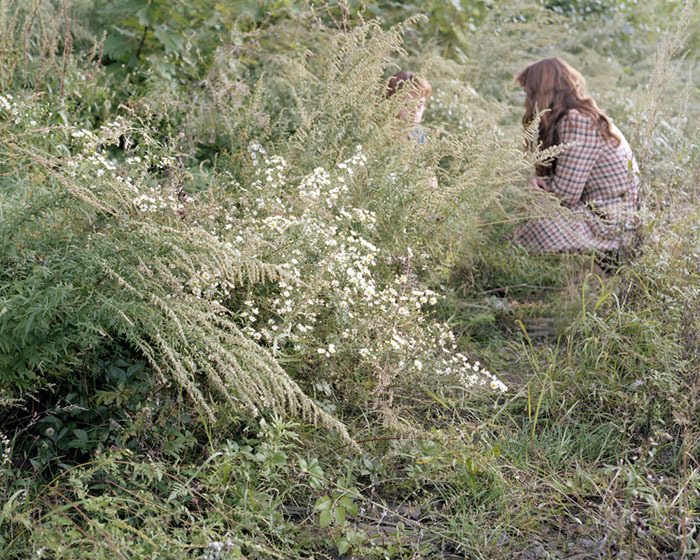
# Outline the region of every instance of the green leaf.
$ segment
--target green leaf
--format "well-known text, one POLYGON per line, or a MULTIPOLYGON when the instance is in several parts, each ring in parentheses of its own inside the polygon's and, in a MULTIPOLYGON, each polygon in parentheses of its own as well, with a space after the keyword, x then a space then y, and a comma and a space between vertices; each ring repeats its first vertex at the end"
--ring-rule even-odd
POLYGON ((271 459, 272 459, 272 463, 276 465, 282 465, 286 463, 286 458, 287 460, 286 454, 283 452, 279 451, 274 453, 271 459))
POLYGON ((339 504, 343 506, 347 511, 351 515, 356 516, 358 510, 357 506, 349 496, 344 496, 339 500, 339 504))
POLYGON ((181 35, 170 30, 164 25, 155 26, 154 33, 159 42, 163 45, 166 53, 171 53, 180 51, 185 43, 185 38, 181 35))
POLYGON ((85 430, 81 429, 73 429, 73 434, 81 441, 85 443, 87 443, 89 439, 88 433, 85 430))
POLYGON ((426 389, 428 388, 424 389, 427 394, 434 399, 446 409, 450 411, 450 407, 441 399, 434 393, 428 389, 426 389))
POLYGON ((326 527, 330 525, 332 520, 331 516, 331 512, 330 507, 329 509, 325 509, 321 511, 319 519, 319 524, 321 528, 326 527))
POLYGON ((341 506, 337 506, 333 511, 333 514, 335 518, 336 523, 340 525, 344 525, 346 521, 346 511, 345 507, 341 506))
POLYGON ((18 490, 8 498, 6 502, 3 506, 3 516, 6 518, 10 517, 12 511, 14 507, 14 503, 17 498, 24 493, 23 489, 18 490))
POLYGON ((103 44, 103 53, 107 56, 113 59, 122 59, 124 55, 135 50, 137 44, 134 39, 120 34, 121 35, 109 35, 105 40, 103 44))
POLYGON ((344 554, 350 549, 351 545, 348 541, 348 540, 344 538, 340 538, 337 542, 337 547, 339 556, 344 554))
POLYGON ((145 27, 149 27, 153 24, 155 20, 152 8, 149 4, 138 11, 136 15, 138 19, 139 24, 145 27))
MULTIPOLYGON (((134 14, 139 11, 148 6, 150 0, 128 0, 130 1, 120 3, 118 10, 123 13, 130 14, 134 14)), ((118 9, 113 9, 115 10, 109 12, 115 11, 118 9)))
POLYGON ((137 373, 141 373, 145 368, 145 362, 141 361, 139 361, 129 366, 127 370, 127 376, 130 376, 137 373))
POLYGON ((314 506, 315 511, 316 510, 325 510, 330 508, 332 504, 332 502, 329 496, 324 496, 319 497, 314 506))

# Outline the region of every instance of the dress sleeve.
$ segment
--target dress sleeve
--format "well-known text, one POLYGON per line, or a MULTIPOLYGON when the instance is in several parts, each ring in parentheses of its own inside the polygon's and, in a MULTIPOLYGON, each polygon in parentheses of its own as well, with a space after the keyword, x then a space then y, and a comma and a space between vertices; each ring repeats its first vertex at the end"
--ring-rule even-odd
POLYGON ((598 130, 591 119, 575 111, 570 111, 559 123, 559 135, 561 144, 572 143, 576 144, 562 151, 558 157, 554 175, 549 179, 548 190, 560 198, 564 206, 571 207, 579 201, 591 173, 603 149, 603 141, 598 130))

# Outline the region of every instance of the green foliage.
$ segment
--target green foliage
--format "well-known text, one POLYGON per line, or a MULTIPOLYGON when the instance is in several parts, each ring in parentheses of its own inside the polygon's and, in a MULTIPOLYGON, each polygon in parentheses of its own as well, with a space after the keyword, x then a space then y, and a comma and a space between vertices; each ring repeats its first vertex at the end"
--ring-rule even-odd
POLYGON ((697 83, 689 74, 697 65, 697 2, 626 3, 588 0, 525 2, 462 1, 305 3, 288 1, 230 1, 0 2, 0 168, 0 550, 3 557, 301 558, 342 555, 367 558, 506 557, 691 557, 698 546, 699 318, 697 83), (643 170, 645 197, 639 246, 602 282, 590 273, 591 255, 535 255, 511 243, 512 226, 537 214, 560 212, 556 204, 521 188, 531 166, 546 155, 521 151, 521 104, 510 78, 523 64, 555 53, 582 69, 594 97, 631 140, 643 170), (422 146, 410 140, 410 127, 395 118, 412 101, 380 94, 397 67, 418 71, 433 84, 422 146))
MULTIPOLYGON (((0 547, 5 558, 50 557, 101 558, 138 556, 172 558, 293 558, 294 534, 289 532, 290 527, 275 510, 280 500, 266 490, 284 464, 284 441, 253 442, 229 443, 222 451, 212 454, 198 467, 174 467, 159 462, 136 460, 127 451, 105 452, 95 459, 61 474, 38 492, 29 487, 24 499, 19 499, 25 490, 7 496, 0 517, 1 534, 0 547), (43 520, 38 528, 31 522, 36 519, 43 520)), ((19 489, 28 481, 9 479, 19 489)))
MULTIPOLYGON (((3 389, 12 391, 31 390, 70 374, 81 361, 113 339, 125 340, 134 350, 139 350, 163 382, 179 385, 211 420, 215 417, 211 399, 201 390, 203 380, 232 406, 257 414, 261 399, 275 410, 303 411, 333 421, 316 408, 266 351, 247 338, 229 317, 226 309, 216 300, 194 298, 182 289, 194 279, 227 291, 243 284, 275 280, 285 273, 278 267, 267 265, 249 253, 230 254, 225 244, 193 220, 180 217, 185 198, 172 183, 178 181, 172 158, 157 148, 144 128, 140 148, 154 147, 143 164, 140 155, 127 158, 144 186, 158 179, 147 168, 152 161, 171 182, 171 187, 148 189, 139 198, 137 185, 115 173, 116 165, 105 158, 97 147, 111 143, 130 131, 122 121, 103 127, 99 138, 89 132, 37 127, 33 137, 14 135, 12 128, 6 128, 5 161, 11 162, 3 195, 4 216, 2 234, 5 271, 0 289, 4 312, 0 320, 3 389), (60 150, 84 137, 74 156, 61 154, 60 150), (24 164, 30 169, 30 181, 26 181, 24 164)), ((18 122, 47 112, 15 101, 6 111, 18 122)))
POLYGON ((116 2, 112 0, 98 0, 96 7, 100 17, 92 23, 94 30, 106 33, 102 51, 109 65, 126 65, 133 70, 145 60, 164 78, 172 78, 177 73, 192 67, 194 60, 187 60, 194 55, 207 57, 217 46, 223 34, 247 32, 299 11, 299 7, 289 0, 267 0, 263 2, 244 1, 234 4, 207 0, 167 2, 160 0, 131 0, 127 2, 116 2))

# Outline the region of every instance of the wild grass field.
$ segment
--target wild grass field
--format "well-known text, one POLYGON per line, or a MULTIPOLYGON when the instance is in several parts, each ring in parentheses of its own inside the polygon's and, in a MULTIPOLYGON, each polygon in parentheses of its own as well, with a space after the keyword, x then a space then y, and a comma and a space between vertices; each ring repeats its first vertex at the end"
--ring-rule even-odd
POLYGON ((0 556, 4 559, 519 559, 698 559, 700 552, 700 9, 696 0, 428 0, 424 2, 275 0, 0 0, 0 556), (512 230, 526 219, 563 211, 557 202, 525 188, 532 167, 548 156, 523 150, 523 98, 512 75, 545 55, 562 57, 583 73, 592 96, 629 139, 642 172, 642 222, 636 244, 604 278, 593 273, 593 254, 541 255, 515 244, 512 230), (403 100, 380 95, 388 77, 401 68, 417 71, 434 86, 424 118, 425 144, 396 141, 408 131, 395 117, 403 100))

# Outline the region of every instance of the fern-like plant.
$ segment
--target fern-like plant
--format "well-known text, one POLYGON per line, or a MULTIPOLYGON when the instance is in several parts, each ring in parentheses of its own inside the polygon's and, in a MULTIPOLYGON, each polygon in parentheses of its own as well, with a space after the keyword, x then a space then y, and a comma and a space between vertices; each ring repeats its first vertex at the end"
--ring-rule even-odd
POLYGON ((207 215, 199 216, 196 208, 187 208, 189 197, 177 188, 173 161, 141 126, 119 122, 104 127, 99 138, 86 131, 45 127, 26 129, 46 112, 35 99, 19 103, 13 101, 5 111, 13 118, 3 126, 4 143, 0 155, 5 170, 1 199, 0 252, 3 263, 0 278, 0 361, 3 388, 15 392, 36 388, 58 377, 75 374, 80 364, 108 340, 119 339, 140 350, 164 382, 178 384, 211 420, 218 414, 214 404, 218 399, 257 415, 261 409, 301 415, 338 431, 345 440, 350 439, 344 427, 313 403, 264 348, 254 342, 237 327, 228 309, 215 297, 196 297, 187 287, 192 279, 199 279, 207 290, 234 290, 241 285, 277 280, 285 271, 256 258, 245 244, 233 250, 206 228, 207 215), (150 147, 147 162, 136 156, 119 168, 102 154, 107 144, 120 137, 138 135, 141 143, 150 147), (60 149, 73 151, 73 155, 62 155, 60 149))

